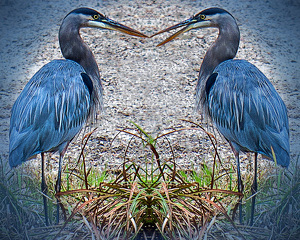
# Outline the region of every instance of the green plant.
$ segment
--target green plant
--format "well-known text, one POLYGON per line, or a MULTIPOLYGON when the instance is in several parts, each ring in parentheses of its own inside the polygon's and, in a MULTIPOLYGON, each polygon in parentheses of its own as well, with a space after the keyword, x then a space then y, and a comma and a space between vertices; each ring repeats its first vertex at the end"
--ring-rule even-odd
POLYGON ((41 201, 37 200, 38 191, 36 190, 37 183, 36 179, 18 169, 8 171, 7 165, 0 157, 0 207, 0 239, 29 239, 27 233, 27 229, 33 226, 37 226, 40 219, 39 205, 41 205, 41 201))
POLYGON ((261 190, 258 196, 258 205, 260 214, 257 216, 255 224, 263 227, 269 229, 271 233, 268 239, 298 239, 300 231, 300 176, 299 155, 297 160, 290 165, 289 170, 281 168, 277 168, 273 174, 269 174, 261 184, 261 190))
POLYGON ((125 128, 119 132, 131 136, 124 151, 123 162, 120 166, 119 171, 111 173, 107 171, 101 174, 101 181, 96 185, 88 183, 97 175, 92 173, 91 168, 81 171, 86 175, 78 178, 84 182, 84 188, 65 191, 58 194, 59 197, 68 199, 70 203, 77 203, 68 219, 70 220, 78 213, 84 216, 97 239, 131 239, 140 238, 142 233, 146 231, 147 226, 156 226, 160 235, 166 239, 200 239, 205 235, 207 228, 214 218, 221 213, 230 223, 234 225, 227 213, 228 209, 224 206, 223 202, 231 202, 233 196, 241 196, 237 192, 226 189, 222 184, 222 177, 230 178, 229 174, 224 171, 221 164, 217 164, 217 153, 213 135, 206 133, 214 146, 214 163, 211 167, 203 163, 202 171, 198 172, 192 169, 181 169, 175 160, 175 154, 170 141, 166 136, 183 131, 190 130, 194 131, 205 130, 196 127, 175 129, 154 138, 133 122, 134 129, 125 128), (169 149, 168 158, 162 159, 158 151, 159 146, 163 146, 163 150, 169 149), (131 150, 136 154, 131 154, 131 150))
MULTIPOLYGON (((112 155, 106 166, 94 167, 97 157, 86 161, 88 141, 93 132, 86 135, 83 139, 80 154, 76 160, 73 156, 66 157, 62 178, 62 192, 57 195, 62 202, 64 215, 68 220, 62 225, 44 227, 43 207, 40 189, 40 177, 39 168, 33 169, 29 162, 14 170, 8 170, 7 163, 1 160, 0 171, 0 239, 53 239, 57 237, 76 239, 151 239, 155 236, 161 239, 226 239, 230 238, 249 239, 295 239, 299 231, 299 191, 299 165, 291 166, 290 171, 269 167, 260 172, 264 181, 260 181, 255 220, 255 227, 234 225, 230 218, 240 195, 237 193, 235 167, 229 158, 220 159, 215 138, 197 124, 187 121, 192 127, 179 127, 166 130, 155 138, 133 122, 133 128, 122 129, 112 140, 109 147, 105 145, 103 149, 112 155), (195 146, 187 151, 200 152, 194 165, 195 159, 186 161, 186 152, 190 145, 179 142, 186 137, 187 132, 193 138, 193 142, 209 141, 210 147, 201 152, 201 147, 195 146), (203 132, 206 138, 201 135, 199 131, 203 132)), ((55 175, 49 174, 53 166, 50 163, 47 178, 50 196, 54 195, 55 175)), ((250 196, 251 170, 244 178, 245 192, 250 196)), ((55 214, 55 197, 48 204, 55 214)), ((244 202, 250 202, 246 197, 244 202)))

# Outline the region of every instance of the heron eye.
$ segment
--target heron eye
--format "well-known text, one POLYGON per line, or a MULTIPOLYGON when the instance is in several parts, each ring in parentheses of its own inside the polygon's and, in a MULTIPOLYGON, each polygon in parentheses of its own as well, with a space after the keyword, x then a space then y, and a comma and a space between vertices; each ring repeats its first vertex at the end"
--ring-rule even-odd
POLYGON ((202 14, 201 16, 200 14, 200 19, 203 20, 207 17, 206 16, 202 14))
POLYGON ((95 15, 93 16, 94 20, 97 20, 99 17, 99 15, 95 15))

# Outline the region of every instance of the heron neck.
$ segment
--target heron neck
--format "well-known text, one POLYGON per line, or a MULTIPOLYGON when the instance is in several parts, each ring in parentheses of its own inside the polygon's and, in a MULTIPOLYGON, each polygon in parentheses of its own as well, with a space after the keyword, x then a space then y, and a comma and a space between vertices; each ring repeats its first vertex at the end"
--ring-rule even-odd
POLYGON ((235 21, 233 23, 227 24, 223 22, 220 26, 218 26, 219 30, 219 34, 217 39, 208 50, 203 60, 200 71, 200 75, 209 76, 213 73, 214 69, 222 62, 227 60, 232 59, 235 57, 238 50, 240 35, 238 27, 235 21))
POLYGON ((71 60, 75 61, 83 67, 93 83, 92 101, 91 114, 96 120, 96 113, 98 109, 102 110, 102 87, 99 70, 96 61, 92 52, 86 43, 82 39, 79 32, 80 30, 80 24, 77 19, 69 15, 64 20, 60 28, 59 33, 59 41, 61 50, 64 57, 71 60))
POLYGON ((196 107, 197 109, 201 106, 205 105, 206 96, 205 95, 205 90, 206 82, 208 78, 213 72, 216 67, 221 63, 227 60, 232 59, 235 57, 238 50, 240 38, 240 32, 235 20, 231 17, 230 19, 226 18, 217 26, 219 30, 219 34, 217 39, 209 48, 204 58, 200 69, 198 81, 197 86, 196 107))
POLYGON ((99 69, 94 56, 92 52, 86 43, 82 39, 79 32, 80 28, 80 25, 76 23, 76 19, 71 19, 71 22, 68 18, 68 22, 64 20, 60 28, 59 35, 59 41, 62 54, 65 58, 75 61, 81 65, 85 70, 90 77, 100 79, 99 69))

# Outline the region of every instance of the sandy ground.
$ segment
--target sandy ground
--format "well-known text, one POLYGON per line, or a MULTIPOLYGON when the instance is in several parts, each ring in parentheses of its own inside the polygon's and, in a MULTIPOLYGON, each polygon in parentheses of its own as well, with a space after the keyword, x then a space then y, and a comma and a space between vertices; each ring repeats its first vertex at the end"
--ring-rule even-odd
MULTIPOLYGON (((1 101, 0 120, 0 139, 1 159, 8 160, 8 139, 10 111, 15 100, 25 85, 38 69, 51 60, 62 58, 58 42, 58 30, 63 17, 74 8, 85 6, 93 8, 115 20, 150 35, 173 24, 183 20, 206 8, 216 6, 226 9, 234 15, 240 27, 241 41, 237 58, 245 59, 254 64, 269 78, 285 102, 288 109, 290 125, 290 137, 292 162, 299 156, 300 122, 300 80, 299 56, 300 48, 300 2, 296 0, 273 0, 269 1, 255 0, 194 1, 190 0, 151 1, 125 0, 116 1, 74 0, 57 1, 51 0, 45 1, 1 0, 0 5, 0 97, 1 101)), ((89 143, 89 155, 101 160, 98 165, 108 161, 100 146, 110 141, 117 132, 117 128, 130 126, 129 120, 134 121, 147 131, 155 135, 165 129, 182 124, 179 119, 188 119, 201 123, 200 116, 193 113, 196 81, 202 59, 207 49, 217 36, 217 29, 193 30, 160 48, 154 46, 170 34, 164 34, 151 39, 141 39, 106 30, 92 29, 83 29, 82 36, 94 53, 103 79, 105 111, 101 114, 98 128, 89 143)), ((80 138, 71 144, 66 156, 78 154, 80 138)), ((195 151, 187 151, 181 160, 186 162, 196 158, 195 151)), ((224 144, 224 152, 232 157, 228 144, 224 144)), ((194 138, 190 138, 190 142, 186 143, 187 148, 195 145, 194 138)), ((219 139, 222 147, 223 140, 219 139)))

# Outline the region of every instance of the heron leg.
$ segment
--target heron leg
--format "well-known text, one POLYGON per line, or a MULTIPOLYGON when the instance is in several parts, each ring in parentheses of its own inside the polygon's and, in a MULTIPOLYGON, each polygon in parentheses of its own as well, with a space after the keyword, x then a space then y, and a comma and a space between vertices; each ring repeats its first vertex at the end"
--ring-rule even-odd
MULTIPOLYGON (((56 193, 60 192, 61 188, 61 178, 62 162, 63 154, 61 153, 60 152, 59 163, 58 175, 57 179, 55 189, 56 187, 56 193)), ((57 211, 56 222, 58 225, 59 221, 59 206, 60 202, 58 198, 57 199, 57 211)))
MULTIPOLYGON (((241 177, 240 168, 239 153, 237 153, 239 152, 235 153, 237 163, 237 167, 238 183, 238 192, 242 193, 242 182, 241 177)), ((243 221, 242 220, 242 197, 240 197, 239 202, 239 219, 241 225, 243 221)))
MULTIPOLYGON (((61 178, 62 164, 62 160, 67 149, 69 144, 69 141, 64 148, 60 153, 59 160, 59 164, 58 175, 55 188, 56 189, 56 193, 60 192, 61 188, 61 178)), ((57 218, 56 222, 58 225, 59 221, 59 212, 60 202, 58 196, 57 198, 57 218)))
POLYGON ((251 191, 253 196, 252 197, 251 213, 250 226, 254 225, 253 224, 254 215, 255 205, 256 196, 257 188, 257 155, 259 154, 255 153, 254 166, 254 176, 253 183, 251 187, 251 191))
POLYGON ((43 200, 44 208, 45 220, 46 226, 49 226, 48 213, 47 196, 46 198, 47 192, 47 187, 45 179, 45 175, 44 162, 44 153, 41 153, 41 159, 42 171, 42 175, 41 190, 43 194, 43 200))

